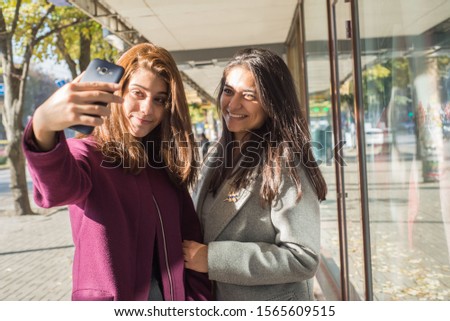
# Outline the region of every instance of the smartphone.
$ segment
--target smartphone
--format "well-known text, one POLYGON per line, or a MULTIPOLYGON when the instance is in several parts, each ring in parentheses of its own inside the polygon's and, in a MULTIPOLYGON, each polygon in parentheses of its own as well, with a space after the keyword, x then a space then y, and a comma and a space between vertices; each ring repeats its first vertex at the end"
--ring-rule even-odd
MULTIPOLYGON (((100 59, 95 59, 90 62, 80 82, 101 82, 118 83, 123 75, 124 71, 124 68, 104 60, 100 59)), ((70 127, 72 129, 87 135, 91 134, 94 128, 95 127, 83 125, 75 125, 70 127)), ((95 104, 106 106, 104 103, 97 103, 95 104)))

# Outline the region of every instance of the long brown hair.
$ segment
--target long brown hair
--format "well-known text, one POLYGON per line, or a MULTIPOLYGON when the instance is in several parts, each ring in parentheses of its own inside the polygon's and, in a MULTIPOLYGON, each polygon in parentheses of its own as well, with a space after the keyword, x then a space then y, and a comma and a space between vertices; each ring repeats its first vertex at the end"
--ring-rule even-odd
POLYGON ((215 167, 213 175, 216 179, 212 180, 209 187, 212 192, 216 193, 222 182, 230 177, 232 192, 248 186, 255 175, 262 175, 262 183, 260 194, 264 204, 270 204, 278 195, 282 180, 282 172, 287 169, 290 177, 295 182, 297 189, 297 201, 302 197, 302 185, 297 170, 300 162, 315 190, 319 200, 324 200, 327 192, 327 186, 316 161, 311 146, 311 140, 306 119, 301 110, 290 71, 282 59, 270 50, 249 48, 238 51, 225 68, 219 87, 217 100, 220 112, 220 102, 227 76, 230 70, 238 65, 248 69, 254 77, 261 105, 267 115, 265 123, 259 128, 249 133, 248 138, 241 147, 241 161, 238 167, 231 172, 229 165, 235 162, 232 151, 234 147, 232 134, 224 123, 221 140, 216 146, 215 159, 222 159, 222 163, 206 165, 215 167))
POLYGON ((149 164, 158 167, 165 167, 172 181, 177 184, 181 184, 188 187, 195 183, 198 167, 197 162, 198 158, 193 136, 186 98, 181 77, 173 58, 167 50, 150 43, 142 43, 134 46, 122 55, 116 63, 126 69, 120 82, 121 88, 116 94, 124 97, 131 77, 139 68, 144 68, 153 72, 167 83, 169 97, 165 107, 163 121, 151 133, 141 139, 136 138, 128 133, 127 120, 121 104, 111 104, 111 115, 107 118, 102 126, 96 127, 93 133, 103 153, 107 158, 112 159, 115 166, 119 163, 127 171, 136 174, 149 164))

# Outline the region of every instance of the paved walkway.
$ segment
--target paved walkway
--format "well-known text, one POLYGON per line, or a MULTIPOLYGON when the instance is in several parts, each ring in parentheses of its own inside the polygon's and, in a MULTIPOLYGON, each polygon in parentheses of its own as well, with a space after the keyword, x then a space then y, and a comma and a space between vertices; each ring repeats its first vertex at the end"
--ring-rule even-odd
POLYGON ((32 195, 31 182, 29 182, 29 195, 34 211, 47 214, 42 215, 12 216, 14 210, 11 194, 9 188, 9 171, 1 168, 0 173, 0 301, 9 300, 70 300, 72 283, 71 274, 73 253, 74 249, 72 239, 68 213, 66 208, 53 209, 49 210, 38 209, 32 202, 32 195))
POLYGON ((71 276, 72 259, 74 250, 71 236, 68 213, 66 209, 45 216, 41 215, 14 217, 0 216, 0 300, 70 300, 72 283, 71 276))
MULTIPOLYGON (((374 299, 379 301, 450 300, 450 141, 446 141, 445 160, 439 163, 440 175, 440 182, 424 182, 422 176, 423 161, 392 152, 391 159, 381 153, 369 159, 367 163, 368 201, 370 225, 371 258, 374 299)), ((352 285, 360 296, 364 297, 365 285, 360 201, 359 174, 356 159, 346 158, 346 164, 344 168, 346 197, 345 206, 349 279, 352 285)), ((338 231, 336 189, 334 167, 324 165, 321 169, 328 184, 329 191, 326 201, 321 204, 321 244, 328 261, 339 265, 339 236, 338 231)))

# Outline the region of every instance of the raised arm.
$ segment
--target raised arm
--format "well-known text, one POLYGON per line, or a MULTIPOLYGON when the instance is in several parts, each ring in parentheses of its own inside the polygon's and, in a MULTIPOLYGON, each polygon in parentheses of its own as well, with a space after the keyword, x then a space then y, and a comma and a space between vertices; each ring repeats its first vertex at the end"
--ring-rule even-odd
POLYGON ((119 89, 119 85, 112 83, 80 83, 81 74, 73 81, 67 84, 58 90, 36 110, 33 119, 33 130, 36 142, 41 151, 49 151, 55 146, 56 142, 55 133, 71 126, 77 125, 100 126, 103 122, 103 118, 93 116, 108 116, 111 108, 102 106, 98 103, 108 104, 113 102, 120 103, 124 100, 119 96, 113 95, 113 92, 119 89))
POLYGON ((110 112, 109 107, 102 107, 99 103, 108 104, 114 102, 120 103, 124 99, 112 93, 119 88, 117 84, 107 83, 79 83, 81 75, 72 82, 59 89, 46 101, 38 107, 33 117, 24 132, 23 147, 34 184, 34 195, 37 205, 44 207, 50 207, 77 203, 84 198, 91 189, 90 168, 88 161, 88 146, 79 143, 69 148, 62 130, 73 125, 80 124, 92 126, 97 126, 103 124, 103 118, 94 116, 108 116, 110 112))

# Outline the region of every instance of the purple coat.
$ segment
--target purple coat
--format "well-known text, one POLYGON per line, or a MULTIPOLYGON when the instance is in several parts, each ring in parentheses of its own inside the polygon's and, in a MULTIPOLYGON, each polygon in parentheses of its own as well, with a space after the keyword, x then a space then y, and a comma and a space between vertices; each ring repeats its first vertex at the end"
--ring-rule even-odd
POLYGON ((105 159, 100 151, 96 149, 92 139, 66 139, 62 133, 58 133, 58 142, 55 148, 48 152, 37 152, 30 121, 25 131, 23 145, 34 185, 34 198, 37 205, 45 208, 64 205, 69 205, 70 218, 75 249, 73 265, 73 300, 148 300, 153 257, 157 255, 162 279, 164 300, 211 300, 210 283, 205 274, 185 269, 182 251, 182 239, 202 241, 199 222, 190 197, 186 190, 177 189, 170 181, 164 170, 147 167, 138 175, 126 174, 122 167, 116 168, 100 166, 105 159))

